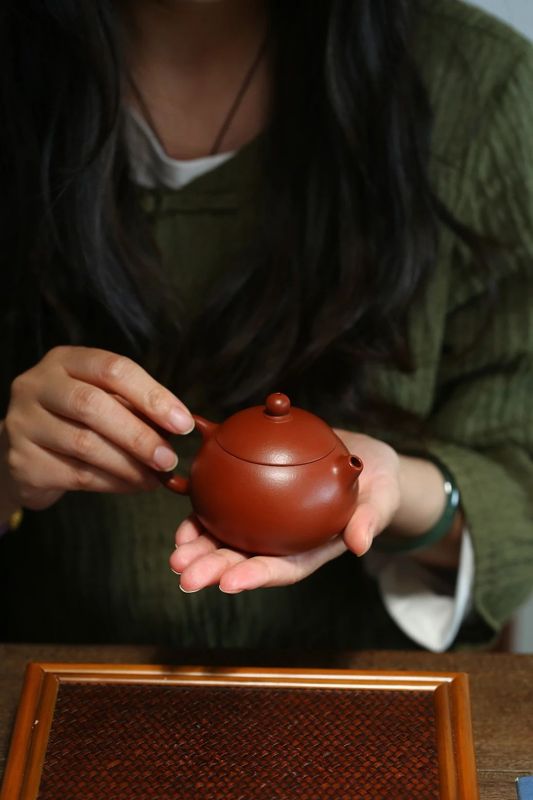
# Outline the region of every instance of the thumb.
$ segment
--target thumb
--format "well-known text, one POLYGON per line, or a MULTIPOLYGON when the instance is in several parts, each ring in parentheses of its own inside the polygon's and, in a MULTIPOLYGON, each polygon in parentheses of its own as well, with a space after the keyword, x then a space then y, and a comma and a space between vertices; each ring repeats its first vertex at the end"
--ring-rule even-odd
POLYGON ((379 516, 375 507, 369 503, 362 503, 356 509, 344 531, 343 537, 348 548, 358 556, 364 555, 371 547, 374 537, 379 530, 379 516))

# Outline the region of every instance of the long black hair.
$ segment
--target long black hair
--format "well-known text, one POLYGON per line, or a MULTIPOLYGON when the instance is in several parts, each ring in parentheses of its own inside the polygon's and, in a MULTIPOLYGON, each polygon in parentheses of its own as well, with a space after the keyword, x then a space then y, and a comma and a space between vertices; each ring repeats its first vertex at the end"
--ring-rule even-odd
POLYGON ((80 343, 116 349, 144 362, 149 353, 173 354, 153 368, 178 391, 189 382, 202 382, 206 397, 229 410, 259 400, 271 390, 289 390, 301 403, 356 416, 364 401, 364 366, 378 359, 409 366, 405 332, 406 312, 434 266, 438 223, 453 224, 435 198, 428 177, 432 109, 410 53, 416 20, 416 0, 270 0, 270 14, 275 53, 272 114, 262 140, 262 194, 255 241, 219 282, 192 326, 184 324, 176 297, 165 281, 148 223, 130 181, 123 137, 121 25, 114 0, 4 0, 0 14, 0 146, 4 200, 0 246, 3 293, 1 307, 7 351, 15 355, 8 369, 12 377, 55 343, 80 343))

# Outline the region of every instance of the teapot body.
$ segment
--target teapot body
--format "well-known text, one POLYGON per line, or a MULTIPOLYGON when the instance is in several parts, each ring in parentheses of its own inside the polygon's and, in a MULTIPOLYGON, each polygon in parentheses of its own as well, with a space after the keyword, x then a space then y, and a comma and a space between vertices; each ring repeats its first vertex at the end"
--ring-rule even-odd
POLYGON ((360 460, 352 456, 338 437, 333 449, 325 456, 309 463, 297 464, 262 464, 241 459, 224 450, 214 436, 206 439, 196 456, 191 469, 189 488, 193 509, 205 528, 220 541, 235 549, 268 555, 290 555, 319 546, 341 532, 353 513, 357 501, 358 487, 357 476, 361 468, 360 460))

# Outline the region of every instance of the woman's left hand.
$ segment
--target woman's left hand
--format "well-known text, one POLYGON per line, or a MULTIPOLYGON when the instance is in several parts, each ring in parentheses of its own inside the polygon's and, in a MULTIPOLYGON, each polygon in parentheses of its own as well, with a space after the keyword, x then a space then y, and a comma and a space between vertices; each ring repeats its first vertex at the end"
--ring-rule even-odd
POLYGON ((343 533, 318 548, 290 556, 251 556, 224 546, 205 531, 194 515, 179 526, 175 536, 176 548, 169 560, 173 571, 181 575, 180 588, 186 592, 194 592, 211 585, 218 585, 223 592, 234 593, 252 589, 293 584, 305 578, 325 563, 339 556, 348 549, 360 556, 367 552, 375 536, 390 524, 400 502, 399 457, 389 445, 365 435, 335 430, 350 452, 360 457, 365 464, 359 480, 359 495, 356 509, 343 533))

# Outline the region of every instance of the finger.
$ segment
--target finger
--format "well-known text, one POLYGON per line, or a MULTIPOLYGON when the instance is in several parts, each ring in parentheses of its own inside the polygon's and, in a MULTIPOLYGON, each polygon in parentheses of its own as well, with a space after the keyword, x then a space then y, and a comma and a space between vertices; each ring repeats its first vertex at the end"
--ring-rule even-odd
POLYGON ((44 408, 55 415, 82 425, 116 445, 122 450, 148 466, 160 471, 168 471, 174 469, 178 460, 176 455, 165 439, 112 396, 96 386, 69 378, 60 393, 51 381, 43 387, 39 399, 44 408))
POLYGON ((221 590, 228 593, 236 593, 246 590, 290 585, 308 576, 324 564, 346 551, 346 545, 342 538, 338 536, 321 546, 309 551, 295 555, 282 557, 262 556, 256 556, 238 562, 221 576, 219 585, 221 590))
POLYGON ((141 367, 129 358, 103 350, 92 348, 67 348, 61 361, 69 375, 83 382, 120 395, 149 419, 170 431, 182 434, 190 432, 195 425, 190 413, 183 403, 171 392, 156 381, 141 367))
POLYGON ((206 531, 195 516, 190 516, 183 521, 176 530, 175 537, 175 545, 178 547, 183 544, 193 541, 206 531))
POLYGON ((181 545, 171 554, 170 558, 171 568, 180 575, 195 561, 204 556, 214 552, 218 549, 218 544, 208 536, 200 536, 194 541, 181 545))
POLYGON ((360 557, 368 551, 372 544, 374 537, 380 531, 379 513, 374 505, 368 502, 364 502, 358 505, 343 534, 346 543, 350 550, 360 557))
MULTIPOLYGON (((218 585, 223 574, 230 568, 241 561, 247 559, 244 554, 232 550, 221 548, 214 551, 195 560, 185 569, 181 572, 180 588, 186 592, 194 592, 212 585, 218 585)), ((185 545, 186 548, 192 545, 185 545)))
POLYGON ((123 493, 131 493, 139 489, 130 484, 93 466, 73 458, 49 451, 36 445, 30 444, 24 461, 28 465, 21 477, 21 483, 26 487, 25 491, 32 493, 43 491, 81 491, 123 493))
POLYGON ((147 416, 134 407, 129 401, 117 394, 111 392, 110 396, 122 405, 129 411, 140 419, 140 420, 156 430, 156 432, 166 439, 168 435, 168 432, 164 430, 161 426, 156 424, 146 417, 147 416))
POLYGON ((29 434, 34 442, 50 451, 74 458, 79 461, 93 466, 102 471, 134 486, 156 488, 159 482, 151 470, 113 443, 105 439, 99 434, 80 424, 45 411, 38 420, 39 424, 29 434))

